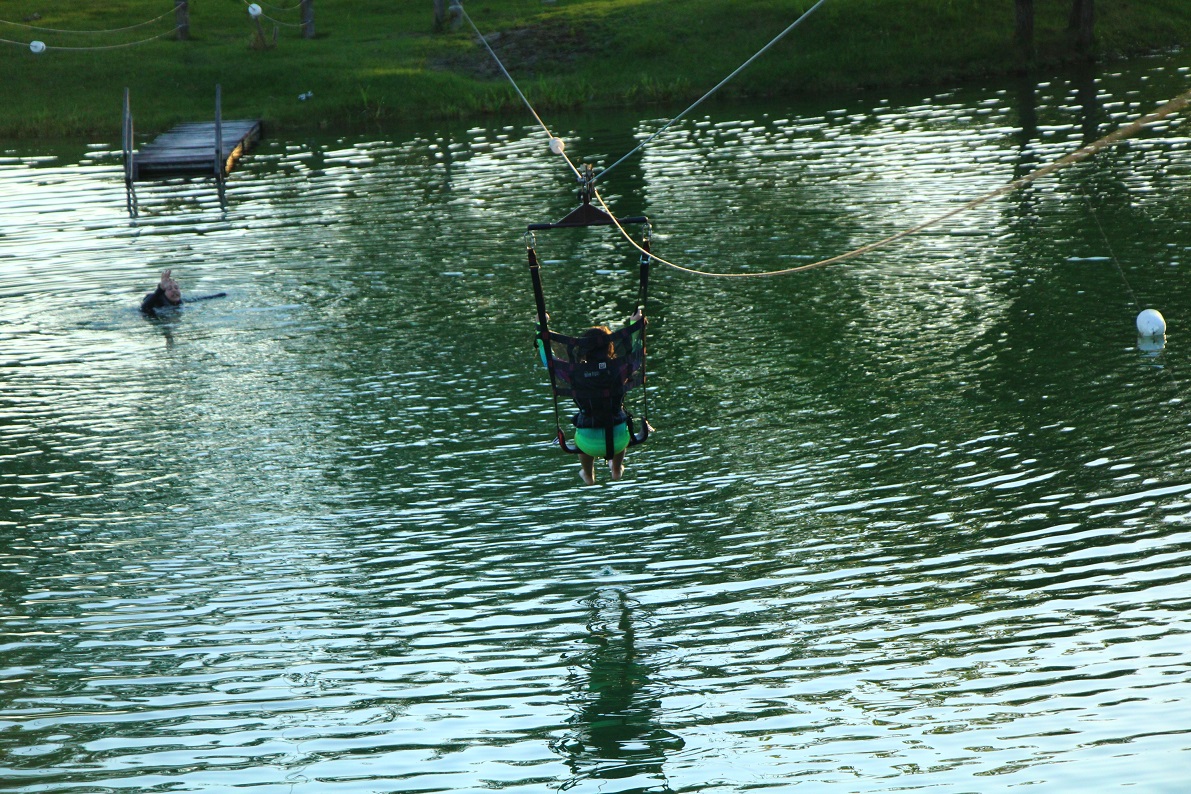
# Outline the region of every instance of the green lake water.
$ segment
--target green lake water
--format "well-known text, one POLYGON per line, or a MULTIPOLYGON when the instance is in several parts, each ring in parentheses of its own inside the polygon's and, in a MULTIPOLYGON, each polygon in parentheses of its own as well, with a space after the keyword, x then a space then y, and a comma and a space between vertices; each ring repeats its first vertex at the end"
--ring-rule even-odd
MULTIPOLYGON (((650 307, 648 415, 657 433, 629 453, 624 480, 582 487, 576 460, 551 446, 555 413, 532 343, 534 306, 525 261, 525 225, 559 219, 575 205, 574 182, 537 127, 520 119, 345 138, 265 139, 231 176, 223 202, 210 181, 142 183, 128 212, 117 138, 88 145, 0 143, 0 790, 19 792, 707 792, 1104 791, 1183 792, 1191 770, 1191 293, 1191 123, 1184 113, 1082 163, 889 247, 846 263, 778 278, 714 279, 656 265, 650 307), (187 295, 229 294, 150 321, 136 306, 169 267, 187 295), (1140 343, 1134 317, 1151 306, 1170 324, 1164 345, 1140 343)), ((1186 56, 1046 79, 815 102, 705 107, 607 175, 600 189, 617 214, 650 216, 656 254, 683 267, 733 273, 787 268, 844 252, 947 212, 1093 140, 1191 87, 1186 56)), ((564 331, 625 320, 634 307, 636 253, 607 228, 540 232, 536 238, 553 324, 564 331)), ((549 118, 572 158, 608 165, 664 123, 663 112, 549 118)))

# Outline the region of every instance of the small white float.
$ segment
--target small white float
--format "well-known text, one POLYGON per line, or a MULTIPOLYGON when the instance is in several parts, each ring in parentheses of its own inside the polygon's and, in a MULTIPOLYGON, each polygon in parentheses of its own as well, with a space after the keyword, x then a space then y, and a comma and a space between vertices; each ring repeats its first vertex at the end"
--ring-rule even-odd
POLYGON ((1145 338, 1155 338, 1164 336, 1166 332, 1166 323, 1162 314, 1158 311, 1154 309, 1145 309, 1136 317, 1136 324, 1139 335, 1145 338))

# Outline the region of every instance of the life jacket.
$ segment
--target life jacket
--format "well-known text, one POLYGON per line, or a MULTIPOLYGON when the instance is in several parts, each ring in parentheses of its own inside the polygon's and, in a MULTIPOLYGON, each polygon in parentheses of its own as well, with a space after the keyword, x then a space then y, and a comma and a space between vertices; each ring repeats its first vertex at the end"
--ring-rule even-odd
POLYGON ((576 362, 570 373, 572 398, 580 410, 572 420, 576 427, 592 428, 609 427, 628 421, 628 415, 623 406, 627 380, 631 373, 631 362, 627 359, 612 359, 595 362, 576 362))

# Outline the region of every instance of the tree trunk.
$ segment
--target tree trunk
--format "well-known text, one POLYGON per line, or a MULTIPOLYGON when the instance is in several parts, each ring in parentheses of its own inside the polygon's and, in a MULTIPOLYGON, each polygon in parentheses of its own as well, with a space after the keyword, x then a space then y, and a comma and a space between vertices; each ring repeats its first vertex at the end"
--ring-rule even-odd
POLYGON ((175 0, 175 12, 177 36, 177 40, 184 41, 189 39, 189 23, 188 0, 175 0))
POLYGON ((1086 53, 1091 51, 1094 41, 1094 0, 1072 0, 1072 8, 1068 28, 1075 36, 1076 45, 1080 52, 1086 53))
POLYGON ((1034 34, 1034 0, 1015 0, 1015 40, 1019 46, 1029 51, 1033 50, 1034 34))
POLYGON ((311 39, 315 37, 314 11, 314 0, 301 0, 301 22, 303 39, 311 39))

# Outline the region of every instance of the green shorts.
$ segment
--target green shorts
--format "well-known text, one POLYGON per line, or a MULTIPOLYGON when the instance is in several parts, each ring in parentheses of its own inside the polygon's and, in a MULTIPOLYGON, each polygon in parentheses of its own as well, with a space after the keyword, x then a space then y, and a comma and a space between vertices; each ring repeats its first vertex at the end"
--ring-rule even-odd
MULTIPOLYGON (((576 428, 574 438, 575 445, 584 453, 592 457, 606 458, 608 454, 604 428, 576 428)), ((630 433, 627 423, 620 423, 612 428, 613 454, 618 453, 626 449, 630 442, 630 433)))

